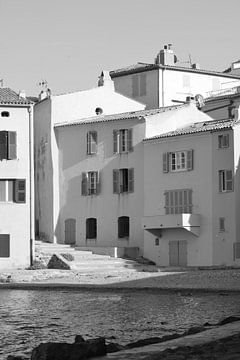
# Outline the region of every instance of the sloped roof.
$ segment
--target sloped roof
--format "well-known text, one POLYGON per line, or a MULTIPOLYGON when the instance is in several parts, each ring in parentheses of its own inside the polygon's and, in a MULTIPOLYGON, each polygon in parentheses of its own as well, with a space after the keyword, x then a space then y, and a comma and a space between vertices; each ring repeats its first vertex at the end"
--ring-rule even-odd
POLYGON ((28 105, 32 104, 32 102, 25 98, 19 97, 19 96, 16 92, 9 88, 0 88, 0 104, 15 105, 28 105))
POLYGON ((138 64, 131 65, 124 68, 118 69, 111 71, 110 72, 110 76, 113 78, 130 74, 148 71, 159 69, 165 69, 178 71, 189 72, 204 74, 210 75, 214 75, 224 77, 230 77, 240 79, 240 74, 232 74, 221 72, 220 72, 209 70, 198 69, 185 67, 168 65, 154 64, 140 63, 136 63, 138 64))
POLYGON ((198 133, 209 132, 213 132, 217 131, 222 130, 232 129, 235 125, 240 123, 239 119, 238 121, 232 119, 228 119, 226 120, 216 120, 204 122, 195 123, 189 126, 185 127, 172 131, 152 137, 148 138, 146 138, 142 141, 148 141, 156 139, 166 138, 178 136, 182 135, 186 135, 198 133))
POLYGON ((55 124, 55 127, 63 127, 70 126, 87 124, 92 123, 100 123, 112 121, 130 119, 149 116, 169 111, 176 110, 189 105, 185 103, 183 104, 158 108, 157 109, 141 110, 116 114, 108 115, 100 115, 88 118, 80 119, 77 120, 60 123, 55 124))

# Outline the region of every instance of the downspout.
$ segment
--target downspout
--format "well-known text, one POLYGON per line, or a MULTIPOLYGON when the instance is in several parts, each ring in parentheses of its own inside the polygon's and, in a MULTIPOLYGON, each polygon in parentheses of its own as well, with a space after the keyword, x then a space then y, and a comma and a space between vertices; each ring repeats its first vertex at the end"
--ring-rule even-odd
POLYGON ((35 258, 35 223, 34 225, 35 218, 34 213, 35 215, 34 208, 34 156, 33 135, 34 137, 33 130, 33 105, 30 105, 30 107, 28 107, 29 117, 29 194, 30 216, 30 264, 32 265, 35 258))
POLYGON ((164 72, 165 68, 162 68, 162 107, 166 106, 165 105, 164 102, 165 104, 164 97, 164 72))

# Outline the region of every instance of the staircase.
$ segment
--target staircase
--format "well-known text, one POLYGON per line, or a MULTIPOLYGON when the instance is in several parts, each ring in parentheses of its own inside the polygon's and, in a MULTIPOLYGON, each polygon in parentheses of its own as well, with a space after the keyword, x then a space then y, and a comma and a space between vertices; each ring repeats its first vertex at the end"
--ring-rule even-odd
MULTIPOLYGON (((129 259, 117 258, 112 257, 108 255, 103 255, 95 254, 89 250, 80 250, 80 248, 75 248, 65 244, 58 244, 48 243, 40 241, 35 241, 35 252, 36 260, 40 261, 46 265, 54 253, 55 254, 70 254, 74 257, 74 261, 69 262, 73 265, 73 268, 85 273, 106 272, 111 273, 124 271, 129 270, 135 271, 140 269, 143 267, 143 263, 139 263, 138 261, 129 259)), ((154 268, 152 265, 149 267, 154 268)))

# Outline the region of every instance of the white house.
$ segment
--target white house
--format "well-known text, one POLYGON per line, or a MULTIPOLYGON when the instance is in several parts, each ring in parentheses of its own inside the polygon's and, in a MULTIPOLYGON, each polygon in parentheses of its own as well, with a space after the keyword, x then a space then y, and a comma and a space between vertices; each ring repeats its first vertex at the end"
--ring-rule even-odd
POLYGON ((33 151, 33 105, 30 101, 26 99, 23 93, 19 95, 9 88, 0 88, 0 268, 18 267, 29 266, 33 258, 34 246, 34 174, 33 151))
POLYGON ((195 96, 199 99, 209 97, 212 91, 227 89, 240 85, 240 77, 239 73, 226 73, 200 69, 200 65, 196 63, 188 67, 183 67, 177 60, 177 58, 170 45, 164 45, 164 49, 160 50, 153 64, 143 63, 139 63, 120 69, 111 71, 110 74, 114 82, 116 91, 124 95, 134 99, 147 105, 147 109, 173 105, 174 104, 184 102, 187 96, 195 96))
POLYGON ((239 171, 240 149, 239 143, 240 127, 239 119, 228 119, 206 122, 197 122, 187 127, 153 137, 144 140, 144 216, 142 222, 144 233, 144 255, 161 266, 205 266, 240 265, 240 231, 239 222, 240 200, 240 182, 239 171))

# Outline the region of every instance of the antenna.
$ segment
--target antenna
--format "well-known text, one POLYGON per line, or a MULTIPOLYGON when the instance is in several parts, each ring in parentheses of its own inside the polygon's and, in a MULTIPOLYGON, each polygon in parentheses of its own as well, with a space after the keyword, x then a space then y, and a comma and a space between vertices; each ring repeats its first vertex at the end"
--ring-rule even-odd
POLYGON ((37 85, 43 90, 47 90, 48 86, 48 84, 47 80, 43 79, 39 81, 37 85))
POLYGON ((199 109, 201 109, 205 104, 203 95, 199 94, 196 94, 195 97, 196 104, 199 109))

